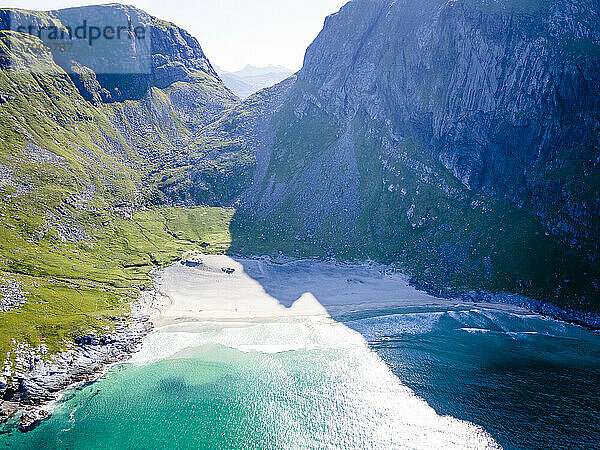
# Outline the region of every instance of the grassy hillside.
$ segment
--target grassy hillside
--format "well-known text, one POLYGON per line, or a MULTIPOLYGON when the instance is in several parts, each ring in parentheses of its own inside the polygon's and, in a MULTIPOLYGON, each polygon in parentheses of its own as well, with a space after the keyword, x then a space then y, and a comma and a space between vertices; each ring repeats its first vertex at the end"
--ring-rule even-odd
MULTIPOLYGON (((203 243, 209 244, 205 252, 225 252, 230 244, 229 225, 233 209, 206 207, 182 208, 154 206, 163 203, 164 195, 160 188, 179 164, 184 170, 189 167, 187 145, 212 112, 186 101, 208 102, 226 91, 216 77, 199 73, 189 82, 179 82, 161 89, 153 87, 143 99, 104 104, 86 100, 72 79, 54 63, 51 53, 20 51, 9 45, 10 31, 0 31, 0 230, 0 303, 10 305, 0 312, 0 362, 20 342, 35 347, 45 343, 50 353, 72 346, 74 338, 91 330, 101 334, 104 327, 112 327, 116 317, 127 316, 128 304, 150 285, 152 269, 166 265, 203 243)), ((19 36, 20 41, 35 43, 38 38, 19 36)), ((194 151, 202 156, 208 152, 195 144, 194 151)), ((216 99, 212 104, 218 110, 223 108, 216 99)), ((232 101, 228 93, 222 102, 232 101)), ((216 171, 222 168, 215 162, 216 171)))
MULTIPOLYGON (((0 225, 3 242, 0 252, 0 284, 18 283, 26 301, 22 307, 6 312, 0 312, 0 357, 2 361, 16 342, 23 342, 35 347, 44 342, 51 353, 68 348, 76 337, 92 330, 101 336, 104 327, 110 327, 116 317, 129 313, 129 303, 139 297, 141 290, 152 285, 150 273, 153 269, 167 265, 179 258, 185 251, 200 249, 206 253, 224 253, 230 245, 229 223, 234 210, 222 208, 197 207, 193 208, 160 208, 135 212, 130 219, 119 218, 102 227, 90 226, 88 239, 80 242, 71 242, 49 235, 38 242, 29 241, 19 224, 27 222, 26 218, 16 221, 3 221, 0 225), (199 244, 210 244, 206 249, 199 244)), ((10 212, 10 206, 3 203, 3 218, 10 212)))

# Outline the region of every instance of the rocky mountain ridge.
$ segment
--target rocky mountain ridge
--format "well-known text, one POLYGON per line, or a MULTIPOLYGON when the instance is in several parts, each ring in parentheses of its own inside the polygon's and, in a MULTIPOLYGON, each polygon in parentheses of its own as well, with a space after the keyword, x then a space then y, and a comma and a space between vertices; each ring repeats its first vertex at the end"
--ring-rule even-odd
POLYGON ((43 42, 50 44, 57 42, 80 42, 76 35, 78 26, 96 26, 101 30, 107 27, 115 29, 121 26, 140 27, 144 30, 144 41, 121 37, 122 44, 115 44, 114 36, 109 44, 94 50, 93 45, 102 45, 96 42, 78 53, 73 46, 70 51, 53 51, 54 62, 69 74, 85 98, 91 101, 109 102, 142 99, 151 87, 165 88, 179 81, 192 81, 194 72, 200 71, 211 77, 218 78, 217 74, 204 54, 198 41, 187 32, 173 24, 156 18, 138 9, 118 4, 71 8, 42 12, 8 9, 0 10, 0 30, 22 30, 34 36, 40 35, 43 42), (63 40, 50 39, 51 34, 48 30, 52 27, 67 31, 63 40), (110 64, 105 61, 115 60, 120 63, 110 64))
POLYGON ((466 0, 425 2, 415 1, 354 0, 326 20, 323 30, 306 52, 304 66, 262 134, 269 143, 256 150, 258 167, 267 167, 248 192, 233 222, 239 225, 240 245, 254 246, 251 251, 264 251, 259 241, 276 242, 284 252, 394 261, 422 282, 440 288, 507 290, 558 302, 590 306, 598 302, 599 185, 600 51, 598 4, 593 0, 513 1, 466 0))

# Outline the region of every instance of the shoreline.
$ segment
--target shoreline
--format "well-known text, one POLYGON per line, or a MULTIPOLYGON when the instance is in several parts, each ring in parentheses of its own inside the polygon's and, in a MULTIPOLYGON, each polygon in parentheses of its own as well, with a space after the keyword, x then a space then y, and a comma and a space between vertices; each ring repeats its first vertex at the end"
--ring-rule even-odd
POLYGON ((115 330, 110 335, 96 336, 82 336, 72 349, 53 355, 46 359, 40 357, 38 350, 23 346, 13 370, 11 381, 0 389, 0 425, 21 414, 18 428, 24 432, 34 429, 41 421, 50 417, 55 406, 67 391, 92 383, 103 377, 111 367, 127 361, 141 346, 143 340, 152 329, 152 325, 145 311, 147 302, 154 296, 153 290, 143 292, 139 299, 131 303, 131 314, 115 324, 115 330))
POLYGON ((446 295, 440 293, 433 288, 429 288, 417 282, 410 281, 410 285, 421 291, 440 298, 459 301, 467 303, 480 304, 512 305, 555 320, 584 328, 591 332, 600 332, 600 313, 584 312, 573 309, 567 309, 551 303, 538 300, 518 294, 506 292, 494 293, 469 291, 471 292, 453 292, 446 295))
MULTIPOLYGON (((231 306, 237 299, 223 299, 218 289, 210 292, 203 291, 203 309, 197 309, 193 293, 180 288, 186 284, 180 281, 187 276, 188 284, 200 281, 191 279, 199 273, 193 270, 197 262, 210 256, 192 252, 183 255, 181 260, 156 272, 153 288, 142 293, 141 298, 131 303, 131 316, 117 324, 113 333, 107 336, 84 336, 75 348, 53 356, 48 360, 41 359, 32 348, 20 355, 13 382, 3 388, 0 384, 0 425, 21 413, 20 431, 28 431, 50 416, 54 407, 67 391, 92 383, 103 377, 114 365, 126 363, 142 349, 146 337, 152 332, 159 332, 171 326, 206 323, 256 323, 285 319, 295 319, 311 316, 325 318, 330 317, 327 310, 312 293, 307 292, 299 297, 287 308, 275 300, 265 302, 263 286, 256 280, 250 281, 249 288, 256 301, 245 301, 249 308, 242 309, 231 306)), ((388 272, 389 267, 373 262, 354 264, 337 261, 285 259, 277 262, 268 257, 243 257, 237 261, 226 255, 211 256, 216 262, 209 271, 224 277, 246 269, 240 261, 250 265, 266 263, 285 268, 309 260, 317 265, 331 265, 341 270, 350 269, 372 270, 386 276, 396 276, 414 291, 414 305, 428 305, 421 301, 459 302, 465 305, 474 304, 491 308, 500 305, 510 306, 529 313, 534 313, 597 331, 597 326, 566 319, 556 311, 564 313, 563 309, 514 294, 465 293, 448 298, 434 296, 413 283, 405 275, 388 272)))
POLYGON ((306 261, 321 263, 326 262, 345 267, 379 266, 385 269, 386 273, 399 273, 406 278, 407 284, 419 291, 436 298, 451 301, 458 301, 466 303, 489 305, 510 305, 527 310, 555 320, 582 327, 593 332, 600 332, 600 312, 585 312, 572 308, 561 307, 551 302, 538 300, 519 294, 507 292, 464 291, 454 290, 442 291, 434 286, 416 281, 402 272, 396 272, 395 263, 385 264, 372 260, 356 262, 322 258, 295 258, 286 256, 274 257, 266 255, 260 256, 249 256, 233 255, 237 258, 248 260, 263 261, 278 265, 283 265, 306 261))

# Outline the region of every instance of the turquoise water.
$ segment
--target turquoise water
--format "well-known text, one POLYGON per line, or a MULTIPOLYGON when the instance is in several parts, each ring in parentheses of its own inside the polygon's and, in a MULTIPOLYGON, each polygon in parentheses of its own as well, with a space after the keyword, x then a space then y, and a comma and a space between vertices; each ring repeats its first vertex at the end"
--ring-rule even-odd
POLYGON ((0 445, 17 449, 226 448, 495 448, 597 448, 600 441, 600 335, 514 308, 438 302, 407 289, 397 280, 372 270, 315 265, 269 267, 246 261, 245 269, 271 295, 288 307, 302 292, 313 292, 333 318, 301 318, 252 323, 203 323, 172 326, 151 334, 131 363, 115 366, 101 381, 70 392, 56 408, 52 417, 25 435, 17 430, 15 420, 0 429, 0 445), (378 305, 359 300, 374 293, 382 300, 378 305), (334 282, 327 284, 318 277, 327 277, 334 282))
MULTIPOLYGON (((319 448, 330 441, 338 448, 354 448, 358 442, 366 446, 381 436, 369 435, 367 428, 381 426, 357 403, 364 400, 372 411, 372 402, 385 402, 385 392, 367 392, 370 399, 350 398, 343 390, 364 385, 343 379, 353 370, 362 375, 366 372, 357 360, 365 355, 360 352, 350 359, 346 349, 312 349, 278 353, 246 352, 220 345, 207 344, 141 367, 130 364, 115 366, 103 380, 70 394, 57 408, 53 417, 26 435, 6 426, 0 442, 14 448, 319 448)), ((392 371, 440 414, 447 414, 479 424, 505 448, 594 448, 600 441, 600 337, 576 327, 532 316, 481 309, 465 310, 392 310, 341 312, 337 319, 362 333, 392 371)), ((370 382, 389 388, 389 380, 381 380, 381 370, 373 368, 370 382)), ((391 406, 386 413, 399 413, 391 406)), ((395 399, 401 403, 403 393, 395 399)))
POLYGON ((70 394, 57 408, 51 418, 26 435, 8 426, 2 439, 11 448, 87 448, 100 449, 125 448, 281 448, 435 448, 443 444, 449 448, 494 448, 491 438, 480 429, 452 418, 439 416, 406 388, 394 382, 395 378, 375 355, 361 348, 296 350, 278 353, 246 352, 211 343, 180 352, 175 357, 141 366, 129 364, 117 366, 102 380, 70 394))

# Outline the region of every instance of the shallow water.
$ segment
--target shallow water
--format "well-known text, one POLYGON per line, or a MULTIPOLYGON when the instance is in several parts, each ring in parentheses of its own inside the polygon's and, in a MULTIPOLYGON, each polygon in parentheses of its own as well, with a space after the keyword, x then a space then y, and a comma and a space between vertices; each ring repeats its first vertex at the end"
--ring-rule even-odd
POLYGON ((398 381, 376 354, 367 348, 359 335, 328 319, 309 318, 283 323, 240 324, 219 329, 215 324, 175 326, 152 335, 143 351, 129 364, 116 367, 102 380, 77 392, 59 406, 51 419, 26 435, 14 431, 7 438, 13 448, 282 448, 437 448, 495 448, 494 442, 482 429, 450 417, 442 417, 398 381), (155 346, 170 347, 175 355, 155 362, 155 346), (283 341, 278 349, 271 341, 283 341), (269 342, 262 346, 263 337, 269 342), (180 350, 183 341, 187 348, 180 350))
POLYGON ((171 325, 151 334, 131 363, 114 367, 103 380, 71 393, 57 408, 52 418, 25 435, 16 430, 14 422, 3 428, 0 444, 16 448, 333 448, 493 448, 497 443, 506 448, 593 448, 600 440, 600 337, 582 329, 507 306, 468 305, 434 299, 407 287, 401 277, 386 275, 377 266, 357 267, 304 262, 281 266, 242 260, 244 271, 287 308, 305 292, 311 292, 332 317, 284 318, 280 320, 214 322, 171 325))

